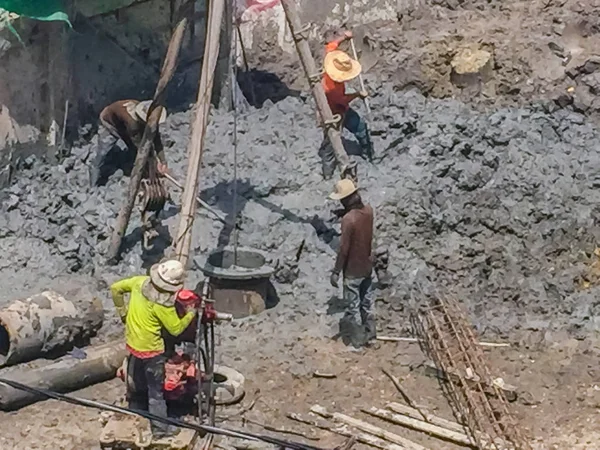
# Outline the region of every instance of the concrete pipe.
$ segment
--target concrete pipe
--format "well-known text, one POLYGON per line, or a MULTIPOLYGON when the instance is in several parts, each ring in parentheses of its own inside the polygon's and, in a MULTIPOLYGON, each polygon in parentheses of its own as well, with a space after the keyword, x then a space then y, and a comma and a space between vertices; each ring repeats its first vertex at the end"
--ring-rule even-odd
POLYGON ((76 346, 80 347, 86 345, 102 326, 103 318, 103 308, 101 302, 83 290, 78 290, 68 295, 72 300, 67 299, 53 291, 46 291, 23 300, 18 300, 4 308, 0 309, 0 367, 11 365, 32 360, 42 356, 53 357, 61 356, 76 346))
MULTIPOLYGON (((115 378, 117 370, 121 365, 127 353, 124 342, 118 341, 99 346, 84 349, 86 354, 84 359, 78 359, 68 356, 45 366, 33 369, 29 367, 14 367, 2 377, 10 380, 14 380, 31 387, 46 389, 61 393, 71 392, 95 384, 110 380, 115 378)), ((5 385, 0 384, 0 411, 12 411, 47 398, 24 391, 17 390, 5 385)))

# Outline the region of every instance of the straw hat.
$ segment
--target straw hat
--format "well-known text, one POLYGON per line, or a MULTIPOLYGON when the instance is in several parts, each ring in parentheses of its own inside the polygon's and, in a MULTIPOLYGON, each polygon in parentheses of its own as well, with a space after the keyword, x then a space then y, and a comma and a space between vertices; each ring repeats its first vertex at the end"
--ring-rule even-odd
POLYGON ((359 75, 362 69, 360 63, 352 58, 344 52, 339 50, 335 50, 326 54, 324 61, 324 70, 331 79, 337 82, 345 82, 353 79, 359 75))
POLYGON ((175 302, 175 296, 178 291, 183 288, 185 275, 185 271, 183 266, 179 261, 173 260, 169 260, 164 262, 153 265, 150 270, 150 278, 143 283, 142 288, 142 294, 150 300, 165 306, 173 306, 175 302))
POLYGON ((358 189, 354 183, 349 179, 342 179, 335 184, 334 192, 329 195, 329 198, 333 200, 341 200, 348 197, 358 191, 358 189))
MULTIPOLYGON (((138 103, 135 107, 135 114, 137 117, 145 122, 147 121, 148 110, 151 104, 152 104, 152 100, 145 100, 147 101, 142 101, 138 103)), ((161 115, 159 120, 159 124, 163 124, 166 120, 167 116, 167 111, 163 106, 161 113, 161 115)))

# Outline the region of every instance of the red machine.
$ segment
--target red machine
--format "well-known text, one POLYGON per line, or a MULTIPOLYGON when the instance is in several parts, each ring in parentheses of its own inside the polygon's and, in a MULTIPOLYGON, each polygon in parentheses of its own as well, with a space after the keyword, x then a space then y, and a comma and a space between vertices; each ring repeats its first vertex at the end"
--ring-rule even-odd
MULTIPOLYGON (((190 308, 198 308, 198 315, 181 335, 175 337, 165 333, 164 336, 166 352, 169 357, 165 365, 165 373, 164 394, 170 409, 175 408, 180 410, 182 406, 196 406, 195 411, 204 419, 213 424, 215 407, 213 383, 214 363, 214 322, 233 319, 231 315, 217 312, 214 307, 214 302, 200 296, 192 290, 182 290, 177 293, 175 307, 179 317, 183 317, 190 308)), ((124 381, 127 372, 123 367, 117 374, 124 381)))

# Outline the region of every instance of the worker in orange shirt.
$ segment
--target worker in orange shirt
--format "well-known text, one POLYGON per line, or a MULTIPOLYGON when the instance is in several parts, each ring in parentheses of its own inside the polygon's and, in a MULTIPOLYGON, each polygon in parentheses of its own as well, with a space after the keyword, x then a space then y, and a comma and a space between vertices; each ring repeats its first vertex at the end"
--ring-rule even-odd
MULTIPOLYGON (((366 98, 369 93, 362 91, 350 94, 346 94, 345 83, 357 77, 362 72, 360 63, 338 48, 341 43, 352 38, 352 33, 348 30, 341 36, 328 41, 325 47, 324 72, 322 82, 332 113, 341 117, 341 124, 355 136, 359 143, 364 154, 372 161, 373 155, 373 147, 367 125, 363 119, 355 110, 350 107, 350 103, 357 98, 366 98)), ((324 179, 331 178, 335 170, 336 161, 332 146, 326 136, 319 151, 322 161, 324 179)))

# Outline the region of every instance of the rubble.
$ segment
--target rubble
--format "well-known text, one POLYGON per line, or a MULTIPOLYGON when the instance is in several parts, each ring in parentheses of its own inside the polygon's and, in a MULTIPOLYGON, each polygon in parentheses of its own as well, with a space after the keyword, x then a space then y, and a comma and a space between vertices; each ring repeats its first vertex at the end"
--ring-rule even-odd
MULTIPOLYGON (((425 99, 417 90, 399 93, 385 84, 372 99, 375 122, 387 124, 374 139, 379 162, 373 166, 359 159, 359 171, 364 198, 376 208, 377 246, 382 249, 394 292, 411 291, 411 274, 416 270, 442 283, 449 278, 470 310, 480 331, 502 334, 520 328, 524 320, 551 320, 550 329, 568 323, 579 328, 596 328, 589 315, 580 313, 576 306, 595 297, 597 287, 580 293, 574 281, 584 264, 578 262, 578 251, 592 251, 600 231, 596 224, 598 198, 596 177, 600 164, 597 152, 600 134, 582 115, 564 108, 549 112, 545 106, 500 109, 482 114, 454 100, 425 99)), ((297 251, 299 241, 306 241, 300 260, 280 273, 279 281, 302 287, 302 296, 326 299, 333 293, 327 281, 339 237, 339 220, 332 211, 338 206, 325 200, 332 183, 321 179, 317 151, 323 134, 315 125, 312 104, 291 97, 241 115, 239 126, 239 205, 241 216, 240 244, 260 249, 282 263, 297 251)), ((116 268, 105 268, 103 255, 128 179, 119 172, 109 179, 107 185, 89 190, 87 160, 93 144, 85 144, 59 165, 51 165, 39 159, 22 166, 13 184, 5 190, 11 200, 2 204, 0 248, 5 256, 0 279, 5 301, 15 296, 22 286, 32 289, 71 273, 73 279, 111 282, 117 276, 143 272, 151 261, 142 254, 139 241, 139 214, 135 212, 127 235, 123 260, 116 268)), ((231 136, 233 114, 216 112, 209 130, 202 174, 202 199, 231 218, 233 163, 231 136)), ((171 114, 162 132, 171 144, 166 155, 177 178, 183 177, 190 112, 171 114)), ((195 226, 196 252, 203 253, 230 242, 231 230, 201 212, 195 226)), ((163 215, 173 231, 176 206, 170 204, 163 215)), ((397 318, 394 326, 400 330, 407 324, 397 318)), ((175 205, 180 197, 173 191, 175 205)))

